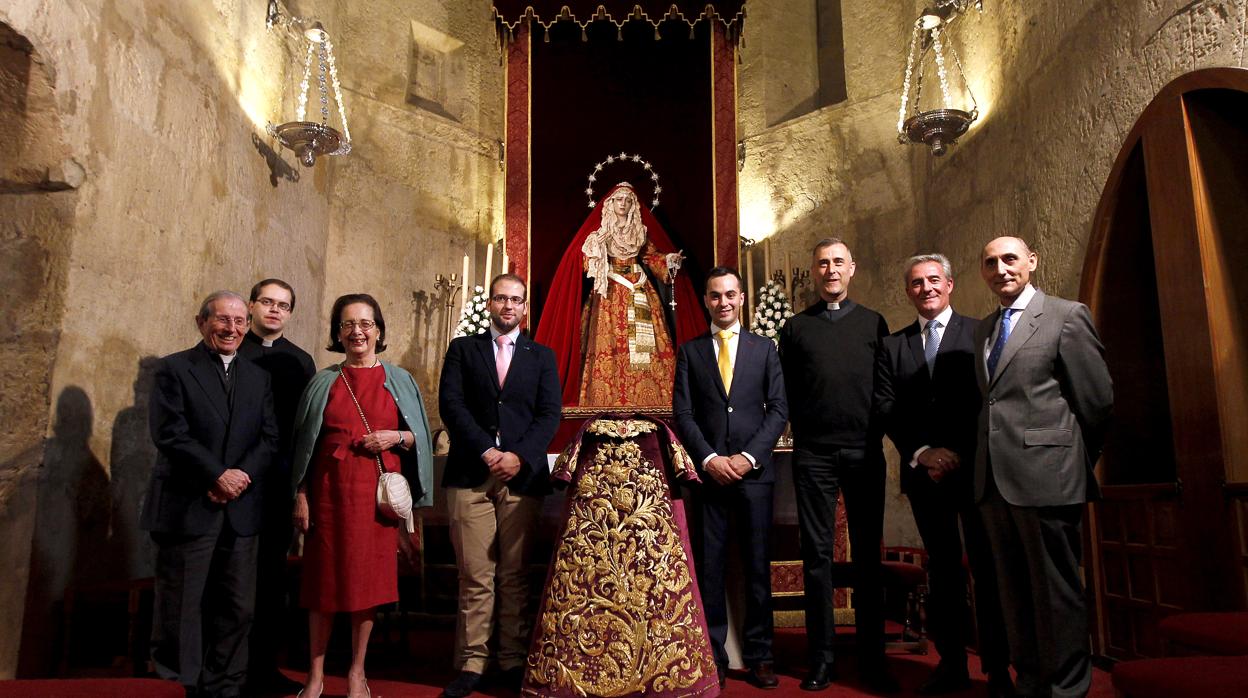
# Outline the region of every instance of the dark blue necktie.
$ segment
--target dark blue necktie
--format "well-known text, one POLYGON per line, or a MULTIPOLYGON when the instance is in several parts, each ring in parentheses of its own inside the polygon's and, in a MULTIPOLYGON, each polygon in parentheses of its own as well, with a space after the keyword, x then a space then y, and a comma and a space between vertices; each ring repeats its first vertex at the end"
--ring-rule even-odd
POLYGON ((935 360, 939 349, 940 336, 936 331, 941 326, 938 320, 933 319, 927 324, 924 351, 925 360, 929 371, 929 375, 934 373, 935 360))
POLYGON ((1007 341, 1012 328, 1012 315, 1016 310, 1012 308, 1007 308, 1003 310, 1000 330, 987 360, 988 373, 990 378, 995 375, 995 370, 1007 341))

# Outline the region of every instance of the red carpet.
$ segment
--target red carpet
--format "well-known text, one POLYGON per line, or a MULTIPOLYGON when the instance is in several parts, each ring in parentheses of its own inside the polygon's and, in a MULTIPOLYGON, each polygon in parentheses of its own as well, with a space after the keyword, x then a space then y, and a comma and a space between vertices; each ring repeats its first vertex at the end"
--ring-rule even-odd
MULTIPOLYGON (((374 698, 435 698, 454 676, 450 663, 453 640, 449 629, 414 631, 409 634, 407 656, 400 657, 381 646, 373 650, 368 661, 369 685, 374 698)), ((780 698, 790 696, 808 698, 846 698, 871 695, 857 681, 852 646, 846 648, 843 661, 837 663, 841 678, 826 691, 814 693, 802 691, 797 687, 805 670, 805 639, 802 629, 777 629, 775 648, 776 663, 781 682, 779 689, 767 691, 754 688, 737 675, 731 674, 723 695, 744 698, 780 698)), ((888 659, 891 669, 902 686, 902 692, 893 695, 901 697, 916 696, 915 690, 926 678, 939 659, 934 651, 926 655, 890 652, 888 659)), ((330 664, 325 694, 326 698, 345 696, 347 689, 345 675, 347 657, 339 657, 330 664)), ((974 687, 967 691, 948 695, 952 698, 978 698, 986 694, 986 679, 978 670, 978 659, 972 655, 970 662, 974 687)), ((1095 669, 1090 698, 1114 698, 1109 674, 1095 669)), ((516 694, 508 690, 487 688, 480 695, 510 698, 516 694)), ((306 676, 302 671, 284 670, 287 676, 301 682, 306 676)))

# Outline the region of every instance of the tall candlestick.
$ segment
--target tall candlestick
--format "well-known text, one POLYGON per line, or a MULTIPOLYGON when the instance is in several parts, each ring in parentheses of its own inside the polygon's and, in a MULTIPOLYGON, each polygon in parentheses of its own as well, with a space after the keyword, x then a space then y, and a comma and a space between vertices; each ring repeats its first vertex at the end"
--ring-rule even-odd
POLYGON ((469 282, 469 255, 465 254, 463 257, 462 268, 462 272, 460 278, 460 282, 462 285, 462 293, 460 310, 461 316, 468 299, 472 292, 469 282))
POLYGON ((784 283, 786 287, 786 293, 789 295, 791 300, 794 291, 792 273, 791 253, 786 250, 785 257, 785 266, 783 271, 784 275, 784 283))
POLYGON ((492 240, 487 246, 484 274, 484 279, 482 285, 488 291, 488 287, 491 279, 494 247, 494 243, 492 240))
POLYGON ((770 267, 770 240, 765 238, 762 242, 763 247, 762 251, 763 265, 764 267, 762 280, 764 285, 770 277, 771 272, 770 267))
POLYGON ((753 299, 758 290, 754 285, 753 267, 752 260, 753 246, 746 249, 745 263, 746 283, 747 287, 746 300, 746 317, 744 325, 748 327, 750 323, 750 309, 754 307, 757 303, 753 299))

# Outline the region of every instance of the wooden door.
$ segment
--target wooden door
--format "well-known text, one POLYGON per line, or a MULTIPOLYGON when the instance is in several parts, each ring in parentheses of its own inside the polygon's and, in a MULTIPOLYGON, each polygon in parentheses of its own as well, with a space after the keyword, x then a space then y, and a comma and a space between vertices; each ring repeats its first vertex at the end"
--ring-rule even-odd
POLYGON ((1142 114, 1123 145, 1101 198, 1085 262, 1081 298, 1091 307, 1104 340, 1115 389, 1114 425, 1097 471, 1105 499, 1090 506, 1088 573, 1095 611, 1094 650, 1121 659, 1162 655, 1164 650, 1155 630, 1160 617, 1182 610, 1237 610, 1246 608, 1245 583, 1248 518, 1248 273, 1248 69, 1220 68, 1189 73, 1164 88, 1142 114))

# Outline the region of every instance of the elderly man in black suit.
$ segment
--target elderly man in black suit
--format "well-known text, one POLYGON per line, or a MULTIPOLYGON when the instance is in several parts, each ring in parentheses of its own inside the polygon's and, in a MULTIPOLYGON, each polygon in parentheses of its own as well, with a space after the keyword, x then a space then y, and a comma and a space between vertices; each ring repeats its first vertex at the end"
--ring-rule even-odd
POLYGON ((246 677, 248 636, 254 607, 258 542, 263 516, 263 485, 279 439, 268 374, 237 353, 248 323, 245 299, 230 291, 218 291, 205 298, 195 319, 203 340, 195 347, 163 358, 156 372, 150 410, 150 426, 158 457, 143 507, 141 525, 151 533, 157 549, 152 657, 158 676, 180 682, 192 696, 238 696, 246 677))
POLYGON ((949 303, 955 284, 949 260, 941 254, 926 254, 909 259, 904 276, 906 294, 918 312, 917 320, 882 340, 876 362, 876 402, 886 433, 901 453, 900 487, 908 497, 918 531, 928 554, 930 598, 927 608, 930 629, 941 661, 917 693, 932 696, 970 688, 966 646, 972 638, 959 521, 965 538, 967 557, 974 577, 981 666, 989 677, 989 695, 1011 695, 1012 686, 1008 671, 1008 651, 992 559, 984 526, 971 494, 980 394, 975 379, 974 330, 979 321, 957 314, 949 303))
POLYGON ((1080 568, 1084 503, 1100 495, 1092 468, 1098 459, 1113 400, 1112 381, 1103 356, 1104 350, 1085 305, 1045 294, 1030 283, 1038 257, 1019 237, 1000 237, 986 244, 981 255, 980 274, 1001 303, 999 309, 981 320, 975 333, 976 373, 983 398, 979 420, 974 492, 984 518, 996 564, 1013 665, 1017 672, 1019 694, 1029 696, 1085 696, 1090 688, 1092 672, 1086 608, 1080 568))
POLYGON ((702 552, 698 574, 721 687, 729 664, 725 646, 728 619, 725 595, 725 573, 731 538, 737 541, 747 579, 746 614, 743 635, 743 660, 749 669, 748 680, 757 687, 768 689, 779 686, 773 667, 769 537, 772 521, 775 474, 771 462, 773 449, 788 417, 782 370, 773 342, 743 329, 739 316, 745 297, 737 271, 718 266, 708 273, 704 301, 713 321, 710 332, 679 347, 673 394, 673 414, 680 439, 703 471, 702 512, 702 552))
POLYGON ((480 687, 489 657, 488 645, 494 627, 499 627, 498 662, 504 685, 518 692, 528 651, 530 618, 525 612, 528 601, 525 560, 544 496, 550 491, 547 449, 557 430, 561 414, 561 394, 553 351, 519 333, 526 310, 526 285, 517 275, 501 274, 490 283, 490 331, 453 340, 447 350, 440 383, 440 411, 452 441, 443 480, 459 574, 459 595, 455 658, 458 675, 443 691, 448 698, 462 698, 480 687))

